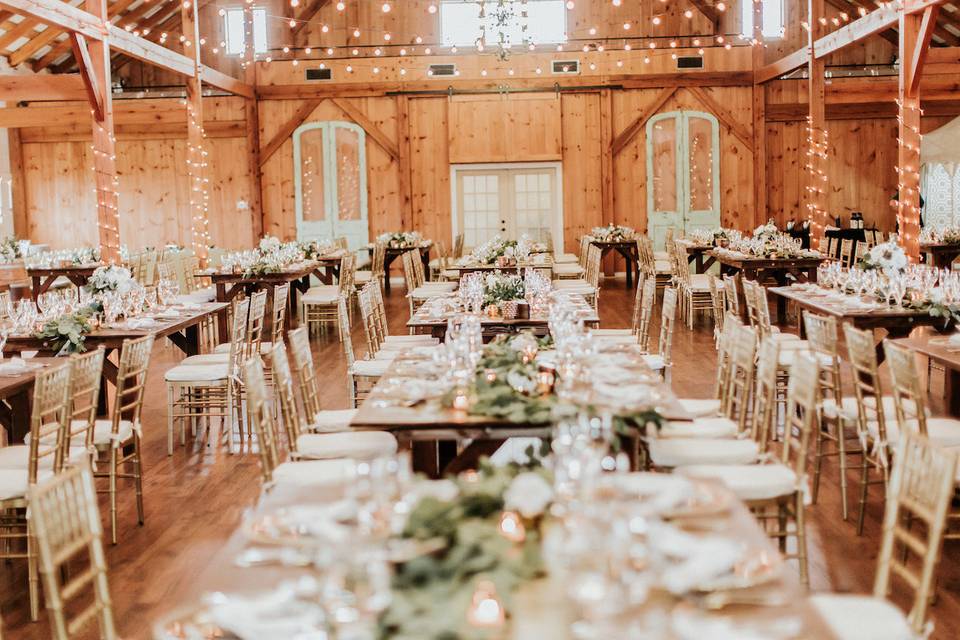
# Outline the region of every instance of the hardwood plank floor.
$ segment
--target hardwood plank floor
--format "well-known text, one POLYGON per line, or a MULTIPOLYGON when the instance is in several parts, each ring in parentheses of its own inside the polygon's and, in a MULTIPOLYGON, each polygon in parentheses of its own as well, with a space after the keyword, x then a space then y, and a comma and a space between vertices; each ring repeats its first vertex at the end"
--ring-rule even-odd
MULTIPOLYGON (((260 487, 258 460, 249 450, 231 456, 219 446, 189 441, 186 448, 178 447, 172 457, 166 456, 166 436, 164 371, 179 360, 180 352, 171 347, 156 347, 144 413, 144 454, 146 525, 137 527, 132 487, 123 485, 119 513, 120 523, 119 544, 105 547, 110 568, 110 584, 119 631, 123 638, 149 638, 150 623, 180 601, 180 594, 207 566, 211 554, 241 522, 244 510, 254 503, 260 487)), ((866 593, 872 590, 882 513, 881 488, 872 486, 864 536, 856 537, 853 522, 840 519, 838 475, 835 458, 826 462, 819 503, 809 508, 811 589, 866 593)), ((716 363, 711 324, 701 321, 692 332, 678 324, 675 334, 672 384, 680 396, 708 397, 712 389, 716 363)), ((50 638, 44 612, 39 623, 30 623, 24 563, 0 563, 0 609, 4 622, 5 640, 50 638)), ((956 558, 960 545, 953 541, 945 546, 940 572, 938 598, 930 612, 936 628, 932 638, 943 640, 960 637, 960 572, 956 558)), ((327 408, 343 408, 349 405, 343 352, 333 333, 313 343, 327 408)), ((629 324, 634 294, 625 290, 621 279, 606 282, 600 300, 602 327, 625 327, 629 324)), ((395 287, 387 302, 392 333, 405 333, 407 306, 401 287, 395 287)), ((849 478, 851 506, 855 506, 856 475, 852 471, 849 478)), ((933 379, 934 397, 942 390, 942 379, 933 379)), ((106 502, 101 502, 101 513, 106 514, 106 502)), ((355 333, 357 346, 363 338, 355 333)))

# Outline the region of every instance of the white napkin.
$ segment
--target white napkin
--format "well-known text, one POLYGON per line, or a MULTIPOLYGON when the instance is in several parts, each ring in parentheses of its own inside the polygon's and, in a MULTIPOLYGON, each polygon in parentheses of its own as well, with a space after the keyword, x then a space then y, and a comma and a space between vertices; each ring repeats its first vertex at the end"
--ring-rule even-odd
POLYGON ((960 345, 960 332, 950 335, 947 342, 951 345, 960 345))
POLYGON ((649 543, 674 562, 661 573, 661 582, 663 587, 672 593, 679 595, 690 591, 701 585, 731 572, 743 554, 744 547, 736 541, 716 536, 694 536, 670 525, 650 523, 649 543))
POLYGON ((27 362, 19 357, 14 357, 1 363, 0 364, 0 375, 16 375, 24 373, 30 369, 27 362))
POLYGON ((172 309, 164 309, 156 314, 156 318, 167 319, 176 319, 180 317, 179 311, 172 309))
POLYGON ((218 601, 211 605, 209 612, 213 622, 224 630, 234 634, 243 640, 261 640, 267 638, 297 638, 301 640, 327 638, 326 633, 322 629, 324 614, 320 606, 296 598, 293 589, 287 586, 282 586, 278 589, 255 596, 241 596, 237 595, 210 597, 218 601))
POLYGON ((154 327, 158 325, 158 323, 155 319, 147 317, 141 318, 130 318, 125 323, 126 327, 134 330, 154 327))
POLYGON ((621 406, 641 404, 647 402, 651 399, 651 388, 646 385, 624 385, 621 381, 619 384, 600 381, 595 381, 593 387, 596 393, 614 400, 621 406))
POLYGON ((672 630, 680 640, 702 640, 706 638, 713 640, 767 640, 771 638, 783 636, 771 636, 763 633, 759 630, 737 625, 727 617, 712 615, 689 609, 682 609, 674 612, 671 618, 671 626, 672 630))
POLYGON ((646 506, 654 513, 661 513, 671 509, 695 496, 695 489, 690 480, 682 476, 659 473, 637 472, 622 474, 613 474, 617 488, 624 493, 641 498, 646 506))

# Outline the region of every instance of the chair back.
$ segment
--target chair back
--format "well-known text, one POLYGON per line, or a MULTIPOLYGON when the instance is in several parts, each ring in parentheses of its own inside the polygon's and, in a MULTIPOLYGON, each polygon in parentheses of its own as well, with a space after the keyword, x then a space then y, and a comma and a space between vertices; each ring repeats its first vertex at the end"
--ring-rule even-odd
POLYGON ((234 301, 230 348, 228 364, 228 371, 231 378, 238 379, 242 376, 242 367, 246 352, 246 331, 251 302, 251 298, 245 298, 239 301, 234 301))
POLYGON ((853 255, 853 239, 842 239, 840 245, 840 260, 844 266, 851 266, 853 255))
POLYGON ((915 430, 924 436, 928 436, 927 425, 926 396, 916 365, 916 353, 907 347, 899 345, 888 339, 884 341, 883 346, 890 372, 896 419, 901 433, 909 429, 915 430))
POLYGON ((781 451, 782 462, 786 465, 791 466, 800 484, 805 484, 805 479, 809 445, 818 414, 819 387, 818 382, 820 375, 818 362, 810 353, 798 350, 794 355, 794 360, 787 388, 787 406, 781 451))
POLYGON ((378 279, 382 279, 385 275, 385 261, 386 245, 382 242, 378 242, 374 245, 371 260, 371 280, 378 279))
POLYGON ((728 394, 729 376, 732 364, 733 351, 737 342, 738 329, 742 326, 738 318, 729 312, 724 321, 724 327, 718 342, 718 356, 717 373, 714 391, 714 397, 722 400, 728 394))
POLYGON ((843 329, 850 362, 853 372, 854 389, 857 401, 858 413, 857 417, 858 431, 864 438, 869 433, 867 427, 868 423, 876 423, 879 439, 884 447, 887 440, 887 433, 885 415, 882 399, 883 395, 872 331, 861 331, 848 324, 844 324, 843 329))
POLYGON ((271 341, 275 343, 283 341, 285 322, 289 298, 289 283, 284 283, 273 288, 273 301, 271 335, 271 341))
POLYGON ((757 338, 754 330, 745 326, 738 326, 734 332, 734 342, 730 354, 730 361, 725 394, 721 398, 721 413, 737 423, 740 431, 745 429, 748 410, 754 382, 757 338))
POLYGON ((803 320, 809 346, 817 356, 821 366, 820 391, 822 399, 832 398, 839 411, 842 399, 841 358, 839 352, 839 346, 838 325, 834 317, 815 314, 803 310, 803 320))
POLYGON ((68 445, 66 438, 70 413, 71 367, 68 363, 40 371, 35 377, 30 429, 28 484, 35 484, 38 479, 38 471, 50 469, 55 473, 59 473, 65 462, 68 445))
POLYGON ((288 337, 301 399, 307 416, 315 416, 322 410, 313 359, 309 341, 308 329, 303 326, 289 332, 288 337))
POLYGON ((451 257, 455 259, 461 258, 463 256, 464 244, 464 233, 458 233, 454 240, 453 249, 451 257))
POLYGON ((273 481, 273 472, 280 463, 280 455, 277 430, 273 411, 268 400, 268 396, 262 360, 258 354, 244 362, 244 383, 248 418, 253 424, 258 438, 261 469, 265 485, 270 485, 273 481))
POLYGON ((661 313, 661 324, 658 342, 658 353, 664 360, 665 370, 671 366, 672 362, 672 346, 678 296, 676 288, 669 287, 664 290, 661 313))
POLYGON ((726 313, 724 298, 723 284, 717 277, 712 274, 708 276, 708 282, 712 309, 714 320, 714 328, 715 340, 718 340, 723 330, 723 325, 726 313))
POLYGON ((67 428, 67 447, 83 447, 92 452, 95 427, 105 354, 103 346, 84 354, 74 354, 70 355, 71 377, 71 400, 70 417, 67 428))
POLYGON ((638 343, 643 352, 649 352, 650 334, 650 321, 652 317, 656 295, 656 281, 655 277, 648 277, 645 281, 642 288, 641 305, 637 331, 638 343))
POLYGON ((148 371, 155 335, 148 335, 141 338, 124 340, 121 349, 114 402, 111 414, 111 430, 113 447, 118 447, 121 443, 119 439, 121 420, 128 420, 133 426, 134 437, 140 438, 140 421, 148 371))
POLYGON ((107 640, 114 640, 118 637, 115 629, 107 575, 108 571, 103 548, 103 530, 98 510, 97 493, 89 466, 85 464, 69 469, 48 481, 29 489, 30 517, 39 557, 39 565, 53 639, 63 640, 78 636, 92 621, 96 621, 99 631, 98 637, 107 640), (67 573, 66 569, 80 558, 84 558, 85 570, 67 573), (75 615, 68 619, 68 610, 75 615), (71 601, 80 601, 69 607, 71 601))
POLYGON ((740 317, 740 305, 739 290, 737 284, 737 277, 733 276, 723 275, 725 310, 733 312, 736 316, 740 317))
POLYGON ((338 283, 340 296, 349 296, 353 294, 354 288, 354 283, 356 259, 356 255, 352 252, 348 252, 341 257, 338 283))
POLYGON ((360 290, 358 297, 366 340, 368 354, 376 354, 381 349, 383 337, 380 334, 376 308, 376 303, 374 299, 373 287, 378 285, 372 281, 360 290))
POLYGON ((344 348, 345 355, 347 360, 348 369, 352 367, 355 360, 355 354, 353 348, 350 321, 347 305, 347 301, 344 297, 340 297, 338 301, 338 318, 343 331, 344 338, 342 341, 344 348))
POLYGON ((588 253, 585 277, 586 280, 593 288, 599 288, 599 279, 601 258, 602 252, 600 248, 591 244, 588 249, 588 253))
POLYGON ((637 277, 636 288, 630 326, 632 333, 636 335, 638 333, 642 302, 642 293, 647 276, 645 272, 639 271, 637 277))
POLYGON ((948 513, 954 492, 957 457, 953 451, 934 445, 924 436, 909 431, 901 434, 890 485, 887 489, 887 498, 874 592, 874 597, 884 599, 890 591, 892 578, 899 577, 898 582, 912 591, 912 605, 907 617, 908 624, 917 637, 923 637, 928 607, 932 599, 935 572, 947 523, 948 513), (911 527, 905 523, 919 520, 923 526, 911 527), (919 563, 912 561, 911 555, 919 558, 919 563))
POLYGON ((771 338, 767 337, 760 342, 759 353, 757 360, 752 422, 752 436, 757 443, 761 452, 766 452, 772 435, 775 431, 777 422, 778 393, 779 389, 777 377, 779 354, 779 343, 771 338))
POLYGON ((419 286, 415 269, 414 262, 411 252, 408 251, 403 253, 401 257, 403 269, 405 284, 408 294, 415 290, 419 286))
POLYGON ((267 290, 261 290, 252 294, 250 298, 250 304, 244 341, 244 358, 248 359, 254 355, 259 355, 262 338, 266 308, 267 290))
POLYGON ((578 256, 580 266, 586 271, 588 256, 590 247, 592 247, 591 236, 585 234, 580 237, 580 250, 578 256))
POLYGON ((285 345, 282 341, 274 344, 269 354, 273 375, 274 389, 278 401, 280 422, 287 438, 288 448, 292 455, 297 454, 297 440, 301 434, 301 417, 298 409, 289 362, 285 345))

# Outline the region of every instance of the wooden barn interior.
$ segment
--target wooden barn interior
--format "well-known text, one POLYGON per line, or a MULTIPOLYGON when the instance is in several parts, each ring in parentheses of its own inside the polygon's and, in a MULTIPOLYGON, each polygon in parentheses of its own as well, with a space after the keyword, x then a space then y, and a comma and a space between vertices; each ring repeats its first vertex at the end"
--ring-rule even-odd
MULTIPOLYGON (((626 331, 630 349, 660 356, 655 396, 679 401, 692 425, 718 412, 739 424, 739 440, 757 440, 764 346, 795 338, 823 378, 838 364, 840 386, 819 380, 815 422, 790 500, 772 520, 797 526, 775 539, 753 496, 733 487, 733 514, 688 531, 730 534, 785 558, 781 583, 682 596, 664 589, 611 613, 599 605, 617 598, 607 580, 596 603, 548 585, 553 569, 506 586, 495 571, 466 586, 467 618, 443 627, 444 595, 418 610, 396 586, 408 566, 393 566, 393 603, 346 626, 318 591, 326 623, 303 623, 320 638, 641 638, 903 638, 960 636, 960 565, 952 529, 955 454, 960 446, 960 339, 942 337, 960 320, 960 291, 952 262, 960 253, 960 3, 953 0, 25 0, 0 0, 0 235, 16 254, 1 264, 0 336, 11 373, 0 360, 0 538, 0 634, 0 638, 294 638, 295 633, 251 620, 231 626, 208 594, 233 589, 247 594, 298 576, 326 576, 333 560, 304 573, 267 554, 239 570, 239 552, 275 546, 249 535, 262 510, 301 503, 311 484, 285 488, 271 476, 260 420, 282 422, 278 365, 268 348, 293 344, 294 315, 307 331, 323 410, 360 412, 344 427, 349 435, 385 435, 426 476, 476 477, 476 453, 506 456, 512 440, 469 429, 474 403, 439 436, 408 436, 404 414, 376 430, 359 424, 399 375, 376 377, 370 398, 358 392, 356 362, 374 362, 392 338, 418 333, 450 345, 448 327, 418 330, 418 277, 465 285, 465 257, 503 236, 513 242, 530 233, 554 265, 572 253, 574 267, 552 271, 556 288, 572 272, 595 319, 580 320, 581 329, 605 346, 609 331, 626 331), (116 409, 113 449, 99 447, 93 426, 86 447, 99 462, 74 479, 68 425, 57 432, 56 477, 99 488, 112 456, 136 451, 133 476, 143 472, 146 519, 128 476, 120 478, 118 542, 115 502, 92 498, 91 573, 76 589, 93 590, 85 625, 61 623, 82 610, 51 585, 85 573, 50 564, 49 540, 22 552, 17 525, 34 544, 71 518, 42 526, 29 520, 46 476, 25 434, 41 439, 40 384, 28 361, 94 348, 49 349, 50 305, 75 313, 72 296, 102 269, 123 266, 162 307, 161 263, 176 251, 191 255, 173 276, 187 305, 220 305, 191 325, 158 333, 132 432, 118 436, 127 415, 116 409), (268 308, 280 294, 241 263, 268 240, 329 263, 324 280, 314 266, 289 284, 288 325, 254 340, 236 313, 253 313, 257 290, 269 289, 268 308), (781 237, 801 238, 812 264, 752 267, 725 254, 769 222, 781 237), (854 280, 896 309, 807 306, 795 283, 828 279, 841 289, 858 264, 879 274, 854 280), (190 417, 209 398, 195 386, 178 406, 173 369, 223 365, 214 343, 230 356, 225 413, 190 417), (873 332, 884 393, 867 398, 847 327, 873 332), (370 262, 384 327, 372 331, 342 254, 370 262), (892 351, 901 341, 910 348, 923 396, 904 414, 892 351), (737 379, 723 326, 735 322, 755 335, 757 365, 737 379), (17 447, 33 462, 21 503, 4 493, 4 452, 17 447), (246 367, 261 355, 273 419, 256 414, 246 367), (804 323, 815 312, 831 318, 835 359, 804 323), (905 257, 904 267, 870 262, 875 245, 905 257), (22 301, 37 305, 36 334, 22 335, 22 301), (823 406, 829 391, 848 410, 830 427, 823 406), (758 280, 761 316, 735 287, 758 280), (312 317, 310 294, 325 286, 335 298, 312 317), (758 387, 736 408, 726 405, 738 382, 758 387), (668 291, 681 296, 676 331, 666 317, 668 291), (701 416, 682 400, 718 401, 701 416), (335 260, 314 245, 343 240, 335 260), (648 318, 642 282, 657 282, 648 318), (392 616, 426 619, 423 634, 392 616), (900 563, 901 545, 914 551, 920 564, 900 563), (98 251, 90 264, 74 257, 79 247, 98 251), (865 627, 834 619, 846 607, 865 627), (896 523, 909 505, 919 526, 896 523), (644 343, 644 316, 657 338, 644 343), (590 274, 595 240, 599 273, 590 274), (821 460, 821 446, 841 453, 821 460), (337 300, 350 307, 345 325, 337 300)), ((802 377, 780 363, 773 436, 760 442, 760 464, 781 464, 802 424, 802 377)), ((107 337, 102 394, 120 393, 129 339, 154 334, 128 312, 122 346, 119 328, 107 337)), ((675 470, 641 434, 626 438, 630 469, 675 470)), ((80 331, 90 348, 111 332, 104 318, 80 331)), ((603 549, 625 543, 612 528, 590 540, 603 549)), ((649 568, 611 554, 608 562, 645 575, 649 568)), ((517 309, 503 304, 479 313, 485 323, 517 309)), ((543 316, 534 333, 550 336, 559 320, 543 316)), ((494 262, 522 276, 523 257, 494 262)), ((357 500, 351 479, 329 491, 357 500)), ((294 404, 310 413, 300 379, 294 404)), ((357 464, 362 454, 320 455, 357 464)), ((549 440, 551 431, 509 432, 549 440)), ((339 556, 363 554, 343 540, 339 556)), ((540 520, 521 518, 529 536, 540 520)), ((662 403, 648 407, 666 425, 662 403)))

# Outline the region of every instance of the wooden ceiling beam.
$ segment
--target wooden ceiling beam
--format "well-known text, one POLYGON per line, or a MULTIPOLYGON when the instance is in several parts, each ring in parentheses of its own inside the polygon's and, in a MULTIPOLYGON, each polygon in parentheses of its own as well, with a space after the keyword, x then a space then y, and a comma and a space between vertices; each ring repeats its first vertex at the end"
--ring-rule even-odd
POLYGON ((0 37, 0 49, 8 54, 12 53, 9 48, 16 41, 26 36, 31 32, 35 30, 40 23, 36 20, 25 16, 24 19, 5 31, 0 37))
POLYGON ((256 97, 256 93, 253 86, 240 80, 201 63, 201 80, 207 84, 227 92, 247 98, 252 99, 256 97))
POLYGON ((337 98, 332 98, 331 102, 336 106, 351 120, 360 127, 395 161, 399 162, 399 152, 397 144, 388 136, 364 113, 348 101, 337 98))
POLYGON ((35 53, 64 33, 62 30, 52 27, 47 27, 44 31, 35 36, 27 42, 13 51, 9 58, 9 64, 14 67, 18 66, 30 58, 35 53))
MULTIPOLYGON (((179 0, 174 0, 168 5, 163 5, 163 9, 153 14, 140 25, 140 29, 149 29, 151 32, 147 38, 155 42, 163 33, 167 33, 169 39, 180 35, 180 19, 179 0)), ((124 58, 119 58, 114 61, 114 69, 120 69, 131 60, 124 58)), ((198 5, 198 11, 202 9, 213 0, 199 0, 198 5)))
POLYGON ((924 63, 927 57, 931 39, 936 25, 936 17, 940 9, 940 5, 934 5, 926 8, 922 16, 915 46, 909 60, 900 61, 905 75, 905 91, 910 97, 917 96, 924 63))
POLYGON ((707 3, 703 0, 690 0, 690 3, 706 18, 711 22, 714 28, 714 33, 718 32, 720 24, 720 12, 713 6, 707 3))
POLYGON ((751 134, 732 116, 728 110, 724 107, 708 93, 706 89, 698 87, 687 87, 686 89, 691 93, 707 108, 709 112, 714 114, 720 122, 724 124, 738 140, 744 144, 747 149, 752 149, 753 143, 751 134))
POLYGON ((309 0, 308 4, 300 14, 295 18, 298 22, 292 30, 291 35, 295 38, 317 14, 323 7, 329 4, 330 0, 309 0))
POLYGON ((316 99, 305 101, 290 118, 282 125, 268 142, 261 150, 259 156, 259 161, 260 167, 263 167, 274 154, 293 133, 313 112, 325 99, 316 99))
POLYGON ((772 63, 768 64, 757 71, 755 75, 755 82, 759 84, 767 82, 808 64, 809 60, 809 52, 807 47, 795 51, 772 63))
POLYGON ((103 95, 97 83, 97 78, 93 66, 93 62, 90 55, 85 38, 81 35, 71 32, 70 38, 74 56, 78 62, 81 77, 96 121, 100 122, 104 120, 105 109, 103 95))
MULTIPOLYGON (((67 53, 71 50, 71 39, 67 37, 53 45, 49 51, 31 65, 32 69, 36 72, 41 71, 67 53)), ((108 7, 108 12, 111 17, 117 16, 137 0, 119 0, 108 7)), ((136 11, 144 7, 151 7, 151 2, 145 2, 134 11, 136 11)), ((57 35, 65 32, 60 29, 56 29, 57 35)))
POLYGON ((626 147, 651 117, 659 111, 662 106, 677 92, 677 87, 667 87, 661 90, 661 91, 650 105, 645 109, 618 134, 611 140, 611 155, 616 156, 622 149, 626 147))
POLYGON ((6 75, 0 76, 0 101, 11 103, 39 100, 85 100, 87 96, 82 78, 76 74, 52 74, 24 75, 6 75))

